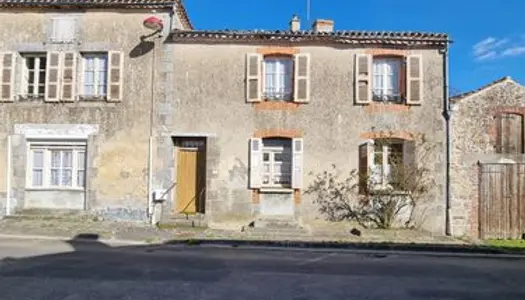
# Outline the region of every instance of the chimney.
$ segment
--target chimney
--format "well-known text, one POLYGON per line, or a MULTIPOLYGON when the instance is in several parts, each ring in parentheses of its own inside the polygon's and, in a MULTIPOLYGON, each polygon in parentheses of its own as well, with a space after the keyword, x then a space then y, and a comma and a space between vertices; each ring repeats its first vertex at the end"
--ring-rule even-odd
POLYGON ((312 30, 315 32, 333 32, 334 30, 334 20, 318 19, 313 23, 312 30))
POLYGON ((294 15, 289 25, 290 25, 290 30, 293 32, 300 31, 300 20, 297 15, 294 15))

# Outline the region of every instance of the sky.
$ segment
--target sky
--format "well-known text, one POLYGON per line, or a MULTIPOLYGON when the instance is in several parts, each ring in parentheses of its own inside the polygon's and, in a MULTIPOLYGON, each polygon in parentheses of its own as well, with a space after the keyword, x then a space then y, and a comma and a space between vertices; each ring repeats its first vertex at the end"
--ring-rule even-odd
POLYGON ((506 75, 525 85, 525 0, 360 0, 310 0, 310 17, 307 21, 307 0, 183 0, 195 29, 251 29, 286 30, 293 14, 300 16, 302 29, 309 29, 316 18, 333 19, 337 30, 421 31, 444 32, 449 34, 453 42, 450 48, 450 83, 451 93, 465 92, 480 87, 506 75))

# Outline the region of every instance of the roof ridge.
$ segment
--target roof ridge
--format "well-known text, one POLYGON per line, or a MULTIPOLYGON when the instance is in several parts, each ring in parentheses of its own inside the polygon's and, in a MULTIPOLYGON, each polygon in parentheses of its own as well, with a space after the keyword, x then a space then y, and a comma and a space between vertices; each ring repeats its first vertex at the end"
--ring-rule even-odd
POLYGON ((452 97, 450 97, 450 100, 456 102, 465 98, 472 95, 476 94, 494 86, 501 83, 508 81, 514 82, 515 81, 511 78, 512 77, 508 75, 492 81, 476 89, 462 93, 452 97))

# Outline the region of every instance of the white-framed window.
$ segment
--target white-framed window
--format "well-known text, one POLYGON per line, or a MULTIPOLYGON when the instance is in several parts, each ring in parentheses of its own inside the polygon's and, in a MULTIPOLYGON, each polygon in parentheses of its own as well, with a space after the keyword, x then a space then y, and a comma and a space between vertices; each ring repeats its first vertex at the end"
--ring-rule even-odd
POLYGON ((284 101, 291 101, 293 97, 293 88, 294 61, 292 57, 282 56, 269 56, 264 58, 264 85, 263 89, 265 100, 284 101))
POLYGON ((290 187, 292 182, 292 154, 291 139, 279 138, 268 138, 262 140, 262 167, 261 172, 262 186, 271 187, 290 187))
POLYGON ((39 53, 25 54, 21 54, 22 58, 21 72, 22 74, 21 91, 20 93, 22 97, 27 98, 45 98, 46 80, 47 57, 45 53, 39 53))
POLYGON ((374 141, 374 149, 372 167, 372 179, 374 184, 390 184, 393 178, 391 176, 392 168, 396 166, 401 166, 404 162, 403 158, 404 152, 403 140, 393 140, 379 139, 374 141))
POLYGON ((52 26, 51 24, 51 42, 60 43, 69 43, 75 41, 76 23, 76 19, 73 17, 55 17, 51 19, 52 26))
POLYGON ((108 57, 107 53, 82 53, 83 69, 83 97, 93 98, 102 97, 106 97, 107 95, 108 57))
POLYGON ((392 101, 396 102, 401 100, 400 85, 402 58, 373 58, 373 67, 372 71, 373 79, 372 78, 373 86, 372 90, 373 92, 373 101, 392 101))
POLYGON ((86 157, 86 149, 85 144, 40 143, 35 142, 30 144, 29 152, 28 177, 28 187, 32 188, 55 189, 82 189, 85 187, 86 157))

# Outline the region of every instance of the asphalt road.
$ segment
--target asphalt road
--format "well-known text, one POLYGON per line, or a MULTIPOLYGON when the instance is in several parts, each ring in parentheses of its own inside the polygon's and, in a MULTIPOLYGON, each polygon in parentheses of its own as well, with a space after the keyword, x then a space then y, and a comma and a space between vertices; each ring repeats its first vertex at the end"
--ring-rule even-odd
POLYGON ((303 300, 308 299, 410 300, 414 299, 465 300, 525 299, 525 260, 504 260, 472 258, 428 257, 404 255, 371 255, 337 252, 290 251, 225 248, 138 246, 112 247, 102 244, 89 244, 74 242, 28 241, 0 239, 0 300, 47 299, 51 300, 158 299, 198 299, 202 300, 263 299, 303 300))

